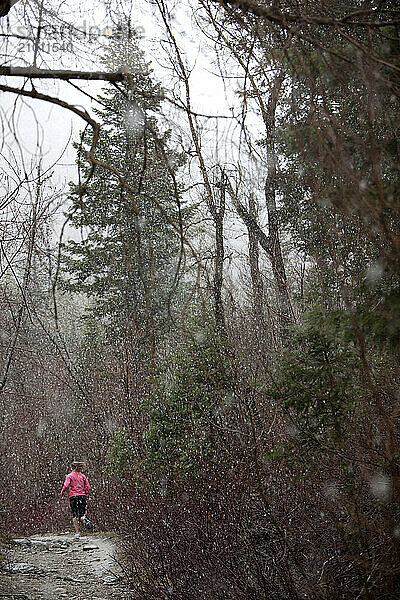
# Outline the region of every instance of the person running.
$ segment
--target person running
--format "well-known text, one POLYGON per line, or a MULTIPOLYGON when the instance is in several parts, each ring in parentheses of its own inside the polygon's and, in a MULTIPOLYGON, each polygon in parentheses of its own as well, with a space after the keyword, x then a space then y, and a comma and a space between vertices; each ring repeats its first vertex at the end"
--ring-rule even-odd
POLYGON ((69 487, 69 493, 70 505, 72 513, 72 517, 75 533, 75 539, 80 539, 79 528, 79 524, 83 524, 90 529, 92 528, 92 524, 90 520, 86 518, 87 492, 91 489, 88 480, 82 471, 86 470, 86 463, 80 461, 76 461, 71 464, 72 470, 66 477, 61 493, 61 498, 65 492, 69 487))

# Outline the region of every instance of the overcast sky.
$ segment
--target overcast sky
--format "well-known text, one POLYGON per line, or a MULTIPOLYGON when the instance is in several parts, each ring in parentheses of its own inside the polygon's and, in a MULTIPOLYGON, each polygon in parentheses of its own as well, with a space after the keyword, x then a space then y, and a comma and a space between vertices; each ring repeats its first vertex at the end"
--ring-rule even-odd
MULTIPOLYGON (((59 189, 68 192, 68 182, 76 178, 75 153, 72 144, 85 124, 82 120, 63 108, 40 101, 17 98, 11 94, 1 94, 1 106, 4 137, 2 152, 7 157, 9 149, 25 160, 25 171, 41 157, 45 169, 54 163, 54 179, 59 189)), ((57 12, 45 14, 45 24, 37 66, 49 68, 70 68, 82 70, 95 70, 100 68, 104 44, 109 43, 115 25, 107 14, 102 2, 81 3, 76 0, 68 0, 57 12), (59 40, 61 30, 67 43, 63 48, 53 47, 59 40), (75 29, 72 37, 65 28, 64 22, 72 23, 75 29), (86 36, 90 32, 96 33, 95 39, 89 44, 86 36), (71 38, 73 43, 72 50, 69 42, 71 38)), ((219 75, 215 52, 208 46, 209 42, 194 23, 190 2, 179 2, 173 13, 172 25, 179 45, 183 52, 191 71, 190 81, 193 110, 200 113, 222 115, 238 114, 240 110, 239 100, 235 93, 241 80, 232 78, 224 82, 219 75)), ((166 34, 155 9, 146 2, 140 0, 132 5, 131 21, 141 37, 141 45, 154 69, 154 75, 168 91, 173 84, 169 61, 164 50, 166 34)), ((218 159, 225 163, 233 162, 240 136, 234 121, 213 119, 208 125, 204 150, 214 156, 218 151, 218 159)), ((65 82, 46 80, 36 81, 35 86, 39 90, 91 111, 93 104, 89 98, 65 82)), ((2 22, 3 32, 35 36, 37 30, 28 4, 18 3, 11 11, 9 19, 2 22), (22 16, 25 8, 27 17, 22 16)), ((33 64, 32 42, 17 40, 3 43, 3 54, 13 55, 12 60, 3 64, 27 66, 33 64)), ((180 114, 166 105, 164 109, 180 130, 188 132, 185 113, 180 114)), ((104 82, 74 82, 82 90, 96 97, 104 82)), ((7 78, 8 85, 22 86, 24 81, 20 78, 7 78)), ((238 249, 242 247, 240 239, 244 231, 239 225, 237 229, 238 249)), ((257 119, 253 117, 253 126, 257 132, 257 119)), ((230 232, 237 227, 231 219, 230 232)))
MULTIPOLYGON (((79 119, 64 109, 28 99, 17 99, 11 94, 1 94, 2 121, 11 125, 5 137, 8 144, 20 143, 23 147, 25 156, 41 152, 44 162, 49 164, 60 156, 72 135, 73 140, 84 123, 79 119)), ((190 80, 192 96, 193 110, 202 113, 228 115, 235 101, 234 96, 218 75, 212 56, 206 47, 206 40, 202 39, 198 28, 193 29, 189 9, 183 1, 174 13, 173 26, 192 72, 190 80)), ((76 34, 73 40, 73 52, 58 50, 47 52, 56 43, 52 28, 48 26, 42 34, 40 56, 37 65, 49 68, 72 68, 90 70, 101 68, 100 60, 102 52, 101 45, 110 41, 106 35, 100 35, 94 42, 79 41, 76 34)), ((161 44, 165 34, 153 11, 146 2, 136 2, 132 14, 132 22, 142 37, 141 44, 154 69, 154 75, 167 89, 171 83, 171 72, 161 44)), ((90 31, 103 33, 115 30, 115 26, 99 8, 82 10, 81 5, 77 0, 70 0, 68 6, 77 10, 74 26, 84 34, 90 31)), ((40 82, 36 80, 35 85, 39 90, 90 110, 93 103, 67 83, 47 80, 40 82)), ((14 56, 10 64, 27 66, 32 64, 32 42, 18 40, 13 49, 14 56)), ((9 22, 2 20, 3 31, 30 34, 37 32, 30 32, 25 20, 17 19, 16 11, 22 12, 23 6, 18 3, 11 11, 9 22)), ((71 177, 67 167, 75 159, 70 147, 59 165, 59 177, 71 177)), ((84 91, 96 96, 104 84, 96 82, 74 82, 84 91)), ((10 85, 23 86, 23 78, 0 78, 10 85)), ((10 53, 11 47, 3 42, 3 54, 10 53)), ((65 9, 65 18, 71 18, 71 11, 65 9)), ((64 47, 70 48, 68 35, 63 35, 67 42, 64 47)), ((61 30, 62 25, 56 21, 56 27, 61 30)), ((231 81, 231 88, 235 88, 235 83, 231 81)), ((221 128, 227 124, 221 121, 221 128)))

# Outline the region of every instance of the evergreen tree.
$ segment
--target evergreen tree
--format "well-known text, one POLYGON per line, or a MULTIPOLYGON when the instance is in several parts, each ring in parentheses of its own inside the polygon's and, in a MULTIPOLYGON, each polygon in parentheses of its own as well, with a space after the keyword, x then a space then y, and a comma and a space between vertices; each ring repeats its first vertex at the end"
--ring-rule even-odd
MULTIPOLYGON (((73 226, 85 234, 81 242, 69 240, 64 249, 64 284, 67 289, 85 293, 96 300, 91 309, 117 334, 127 329, 154 341, 157 332, 165 330, 169 297, 179 254, 179 236, 164 215, 169 214, 178 223, 180 212, 179 190, 175 178, 178 167, 184 162, 181 156, 169 148, 170 131, 162 132, 157 122, 162 96, 161 86, 152 80, 151 71, 135 38, 122 31, 117 43, 108 49, 105 61, 108 67, 114 69, 123 67, 129 75, 117 90, 109 84, 98 98, 102 108, 95 110, 102 126, 95 152, 97 159, 106 163, 118 171, 127 185, 123 185, 120 177, 98 166, 87 184, 72 185, 70 218, 73 226)), ((82 165, 84 156, 92 141, 92 132, 83 131, 78 149, 78 164, 82 165)), ((90 165, 81 168, 81 182, 88 176, 90 165)))

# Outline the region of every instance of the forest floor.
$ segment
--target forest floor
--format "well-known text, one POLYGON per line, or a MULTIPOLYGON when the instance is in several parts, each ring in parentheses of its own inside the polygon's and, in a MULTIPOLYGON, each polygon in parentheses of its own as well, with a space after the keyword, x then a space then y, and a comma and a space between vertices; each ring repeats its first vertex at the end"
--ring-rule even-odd
POLYGON ((116 537, 112 534, 83 534, 79 540, 74 540, 72 533, 58 534, 41 535, 11 540, 2 550, 2 557, 0 573, 0 599, 14 600, 61 600, 65 598, 72 600, 121 600, 129 598, 128 586, 121 561, 121 551, 116 537))

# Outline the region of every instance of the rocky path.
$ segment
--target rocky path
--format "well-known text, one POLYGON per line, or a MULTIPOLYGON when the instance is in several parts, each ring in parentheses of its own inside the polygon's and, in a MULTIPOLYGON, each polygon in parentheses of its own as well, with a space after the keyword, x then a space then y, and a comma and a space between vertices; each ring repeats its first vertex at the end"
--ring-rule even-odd
POLYGON ((65 598, 72 600, 122 600, 130 598, 124 572, 119 560, 116 538, 108 534, 83 535, 79 540, 74 540, 71 533, 55 535, 33 536, 29 538, 16 539, 3 549, 0 576, 0 599, 14 600, 61 600, 65 598))

